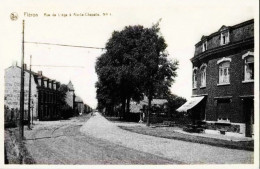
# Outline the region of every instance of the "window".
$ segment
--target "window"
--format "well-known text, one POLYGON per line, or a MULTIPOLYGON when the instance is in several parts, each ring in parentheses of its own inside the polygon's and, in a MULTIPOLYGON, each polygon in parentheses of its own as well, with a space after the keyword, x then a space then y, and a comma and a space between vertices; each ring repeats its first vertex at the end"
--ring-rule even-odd
POLYGON ((48 87, 47 84, 48 86, 47 82, 48 84, 47 80, 44 80, 44 87, 48 88, 46 87, 48 87))
POLYGON ((204 41, 202 45, 202 52, 206 51, 207 49, 207 41, 204 41))
POLYGON ((244 81, 242 82, 250 82, 254 81, 254 59, 253 52, 248 52, 242 56, 242 59, 244 59, 244 81))
POLYGON ((217 121, 220 122, 230 122, 230 112, 231 108, 230 104, 231 100, 229 99, 219 99, 221 100, 217 100, 217 121))
POLYGON ((203 64, 200 69, 200 71, 201 75, 200 73, 201 79, 201 86, 199 87, 206 87, 206 69, 207 65, 205 64, 203 64))
POLYGON ((226 61, 219 64, 219 84, 229 84, 230 82, 230 62, 226 61))
POLYGON ((194 68, 193 71, 193 88, 197 88, 197 68, 194 68))
POLYGON ((229 43, 229 31, 225 30, 227 31, 221 32, 221 38, 220 43, 221 45, 225 45, 229 43))

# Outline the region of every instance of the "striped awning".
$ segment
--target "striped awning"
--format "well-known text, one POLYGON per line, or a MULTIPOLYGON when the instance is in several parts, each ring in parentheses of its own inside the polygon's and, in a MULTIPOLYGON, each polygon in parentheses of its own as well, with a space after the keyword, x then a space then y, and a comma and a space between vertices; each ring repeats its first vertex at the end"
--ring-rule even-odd
POLYGON ((202 101, 205 96, 201 96, 199 97, 194 97, 189 100, 184 104, 175 111, 182 112, 186 112, 194 107, 202 101))

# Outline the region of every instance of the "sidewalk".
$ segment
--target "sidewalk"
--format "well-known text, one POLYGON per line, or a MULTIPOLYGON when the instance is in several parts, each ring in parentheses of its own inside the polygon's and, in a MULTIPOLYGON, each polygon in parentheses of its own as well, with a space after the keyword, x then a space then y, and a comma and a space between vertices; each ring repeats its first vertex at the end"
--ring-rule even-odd
POLYGON ((184 131, 183 130, 182 128, 176 126, 174 127, 152 125, 149 127, 146 126, 146 123, 127 122, 119 121, 112 121, 115 125, 122 129, 137 133, 142 134, 159 137, 173 139, 177 139, 186 141, 195 142, 206 144, 223 147, 254 151, 253 150, 254 148, 254 139, 249 137, 223 135, 219 134, 209 133, 192 133, 184 131), (180 133, 180 137, 179 138, 176 134, 180 133), (196 141, 195 139, 194 141, 194 137, 198 140, 196 141), (208 142, 207 139, 211 139, 208 142), (169 132, 165 134, 164 135, 165 132, 169 132), (160 130, 158 131, 155 130, 160 130))
POLYGON ((192 133, 186 132, 181 129, 177 130, 174 131, 177 132, 184 134, 192 135, 202 137, 208 138, 212 138, 216 139, 229 141, 238 142, 252 141, 255 139, 248 137, 242 137, 230 136, 218 134, 214 134, 200 133, 192 133))
POLYGON ((117 124, 111 122, 106 119, 98 113, 95 113, 93 117, 88 120, 82 127, 80 130, 87 135, 109 141, 126 147, 160 156, 166 158, 176 160, 184 163, 191 164, 243 164, 253 163, 253 152, 248 151, 231 149, 195 143, 177 140, 163 138, 146 135, 139 134, 123 130, 118 127, 117 124))

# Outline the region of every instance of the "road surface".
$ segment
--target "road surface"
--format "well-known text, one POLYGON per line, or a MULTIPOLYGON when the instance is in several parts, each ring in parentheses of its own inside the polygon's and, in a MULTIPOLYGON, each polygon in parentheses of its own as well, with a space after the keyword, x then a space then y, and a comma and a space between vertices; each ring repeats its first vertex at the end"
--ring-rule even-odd
POLYGON ((33 130, 29 130, 25 131, 26 141, 26 146, 29 152, 35 160, 37 164, 179 164, 180 162, 161 157, 129 148, 127 148, 111 142, 86 135, 78 131, 88 118, 84 117, 83 119, 76 119, 65 121, 41 122, 37 122, 34 126, 33 130))
POLYGON ((144 152, 160 156, 166 158, 178 161, 189 164, 253 164, 253 157, 254 153, 251 151, 231 149, 227 148, 212 146, 204 144, 195 143, 178 140, 162 138, 135 133, 121 129, 117 125, 117 124, 109 121, 102 116, 98 113, 95 113, 94 117, 90 118, 80 129, 81 132, 92 137, 98 138, 104 140, 109 140, 116 144, 144 152))
POLYGON ((183 164, 248 164, 253 163, 253 152, 249 151, 231 149, 201 144, 144 135, 131 132, 120 129, 117 124, 109 121, 98 113, 95 113, 89 120, 89 116, 85 116, 82 118, 73 118, 73 120, 45 122, 37 122, 33 129, 25 131, 26 141, 26 146, 37 164, 183 164))

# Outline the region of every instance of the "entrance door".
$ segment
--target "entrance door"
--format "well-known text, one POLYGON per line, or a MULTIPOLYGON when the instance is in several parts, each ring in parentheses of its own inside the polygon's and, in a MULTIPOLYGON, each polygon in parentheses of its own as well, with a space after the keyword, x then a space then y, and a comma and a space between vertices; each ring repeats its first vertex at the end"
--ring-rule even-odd
POLYGON ((245 132, 246 137, 252 137, 253 132, 254 120, 254 106, 253 99, 244 99, 244 102, 243 106, 244 108, 245 122, 246 127, 245 132))

